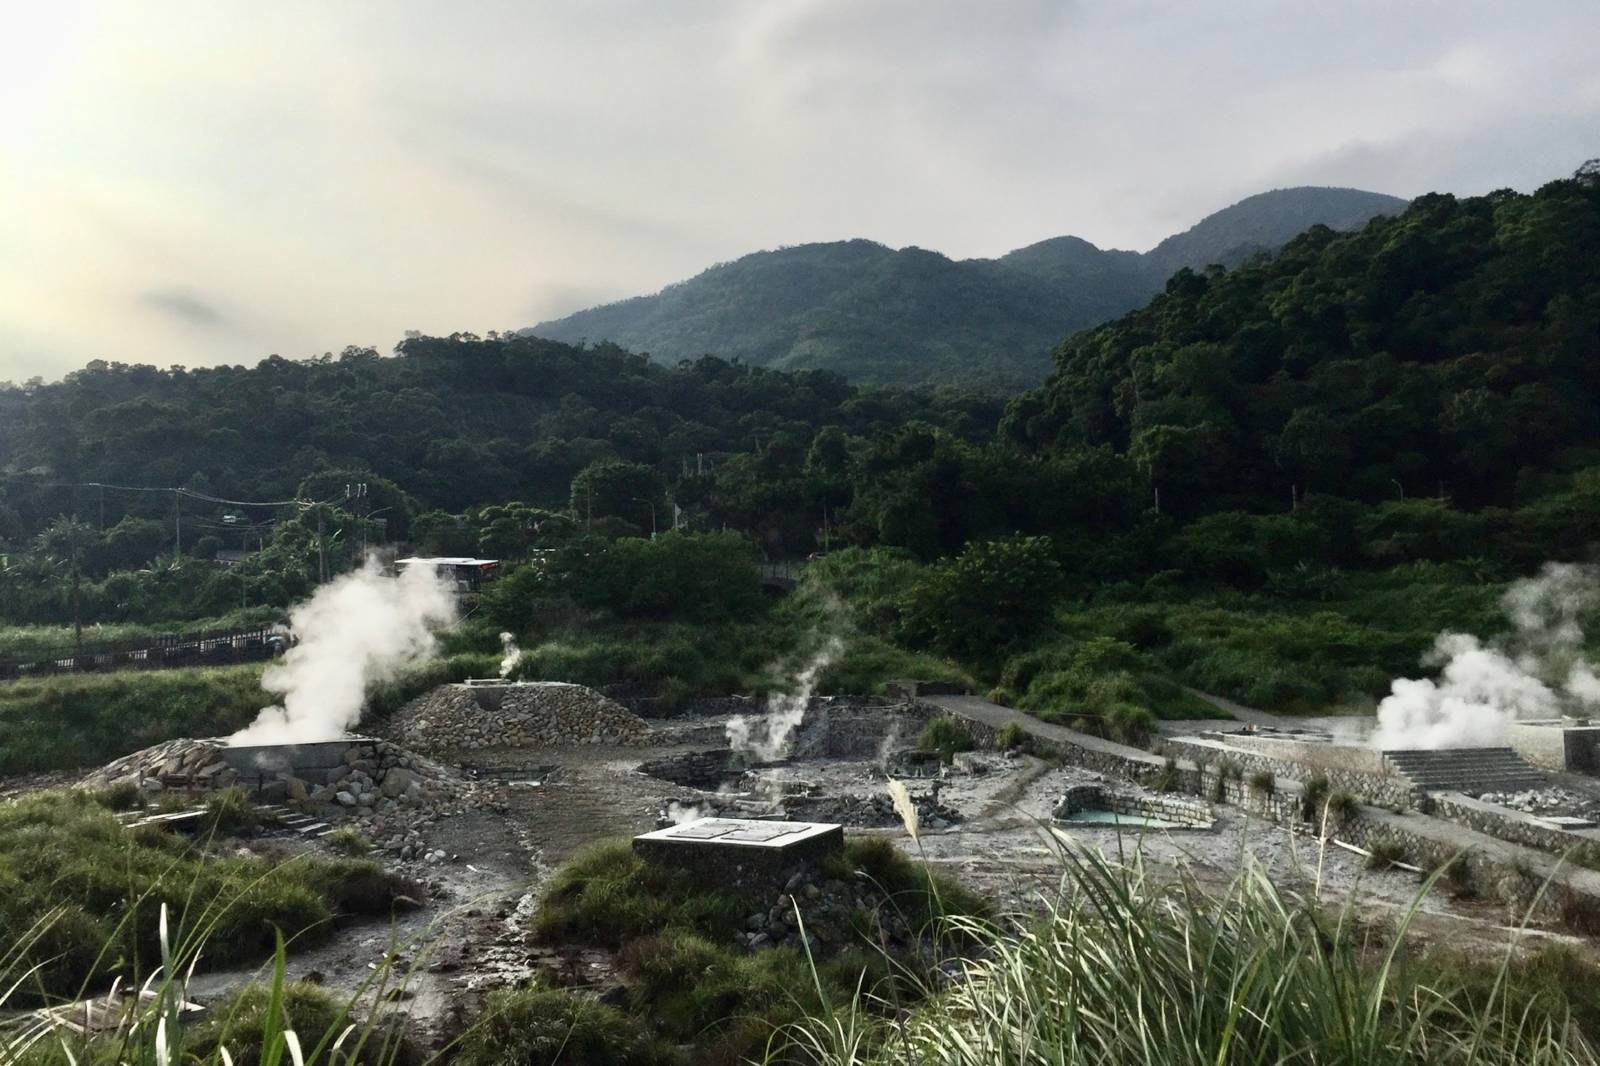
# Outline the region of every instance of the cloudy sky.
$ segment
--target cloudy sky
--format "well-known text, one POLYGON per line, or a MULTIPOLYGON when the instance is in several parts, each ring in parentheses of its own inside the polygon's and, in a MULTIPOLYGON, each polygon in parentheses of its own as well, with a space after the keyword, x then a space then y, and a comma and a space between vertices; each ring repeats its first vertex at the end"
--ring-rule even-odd
POLYGON ((1250 193, 1294 183, 1350 185, 1398 194, 1536 187, 1600 153, 1600 4, 1594 0, 1269 2, 1265 0, 660 0, 295 2, 0 0, 0 379, 54 378, 92 358, 165 364, 253 363, 271 352, 295 358, 358 343, 388 350, 407 328, 433 333, 515 328, 612 298, 645 292, 756 248, 854 236, 978 257, 1068 232, 1106 245, 1141 249, 1250 193))

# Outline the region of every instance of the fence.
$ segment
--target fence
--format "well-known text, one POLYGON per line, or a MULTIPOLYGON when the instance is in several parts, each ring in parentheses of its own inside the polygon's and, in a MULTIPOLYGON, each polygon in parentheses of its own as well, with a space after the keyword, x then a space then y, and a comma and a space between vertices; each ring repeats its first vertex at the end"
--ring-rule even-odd
POLYGON ((79 649, 71 648, 58 649, 32 656, 0 659, 0 681, 45 676, 130 669, 157 669, 266 660, 282 654, 291 642, 287 633, 279 627, 259 627, 245 630, 218 630, 166 635, 148 639, 88 644, 79 649))

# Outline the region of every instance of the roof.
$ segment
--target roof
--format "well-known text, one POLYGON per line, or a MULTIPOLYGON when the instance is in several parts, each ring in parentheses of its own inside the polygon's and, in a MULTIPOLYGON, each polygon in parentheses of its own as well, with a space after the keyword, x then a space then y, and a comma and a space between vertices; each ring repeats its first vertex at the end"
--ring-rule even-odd
POLYGON ((463 557, 409 557, 395 561, 397 566, 403 566, 415 564, 439 567, 449 566, 454 567, 479 567, 499 565, 500 560, 463 557))

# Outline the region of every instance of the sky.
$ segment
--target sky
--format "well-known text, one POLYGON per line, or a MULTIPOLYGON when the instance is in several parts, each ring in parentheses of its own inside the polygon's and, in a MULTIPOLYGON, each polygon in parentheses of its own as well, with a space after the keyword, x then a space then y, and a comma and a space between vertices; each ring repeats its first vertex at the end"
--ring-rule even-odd
POLYGON ((753 250, 851 236, 983 257, 1065 233, 1113 247, 1144 249, 1247 194, 1294 184, 1348 185, 1401 195, 1535 188, 1600 154, 1600 4, 1592 0, 1341 0, 1337 3, 1248 0, 649 0, 382 2, 0 0, 0 379, 57 378, 93 359, 171 365, 253 364, 271 353, 296 359, 357 344, 388 351, 407 329, 433 334, 513 329, 609 300, 647 292, 753 250))

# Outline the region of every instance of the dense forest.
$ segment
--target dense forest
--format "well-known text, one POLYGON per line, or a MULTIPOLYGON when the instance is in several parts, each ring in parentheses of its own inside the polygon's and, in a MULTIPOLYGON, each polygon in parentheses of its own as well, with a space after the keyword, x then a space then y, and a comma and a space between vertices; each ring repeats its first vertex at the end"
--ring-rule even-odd
POLYGON ((707 358, 667 368, 611 346, 587 348, 520 336, 413 339, 390 358, 372 352, 204 371, 95 364, 61 382, 0 389, 0 533, 10 550, 0 577, 0 612, 10 623, 139 622, 283 605, 312 586, 320 568, 350 566, 363 543, 402 540, 421 550, 544 560, 505 578, 455 651, 490 656, 501 626, 529 641, 524 670, 593 683, 624 681, 675 696, 747 686, 801 634, 849 629, 852 652, 829 675, 837 687, 869 685, 890 670, 965 676, 1026 707, 1098 718, 1113 732, 1145 729, 1148 715, 1200 713, 1180 683, 1274 707, 1307 709, 1372 699, 1447 626, 1493 631, 1501 584, 1550 560, 1588 559, 1600 529, 1600 166, 1527 194, 1430 195, 1351 234, 1316 226, 1281 249, 1230 269, 1180 270, 1147 306, 1061 343, 1049 381, 1003 406, 977 393, 865 389, 824 371, 785 373, 707 358), (755 593, 755 562, 821 553, 796 599, 773 615, 755 593), (226 570, 199 561, 238 548, 260 549, 226 570), (185 495, 100 489, 96 484, 187 490, 185 495))
POLYGON ((1049 351, 1070 331, 1097 324, 1141 305, 1179 268, 1237 264, 1253 253, 1275 249, 1316 223, 1348 231, 1376 215, 1404 210, 1404 200, 1359 190, 1303 187, 1260 193, 1221 211, 1145 253, 1102 249, 1076 237, 1050 238, 994 259, 955 260, 914 246, 897 250, 866 240, 801 245, 748 255, 650 295, 586 310, 523 332, 569 342, 608 340, 669 363, 710 353, 773 369, 831 369, 855 381, 901 386, 957 383, 986 390, 1027 388, 1038 384, 1050 370, 1049 351))

